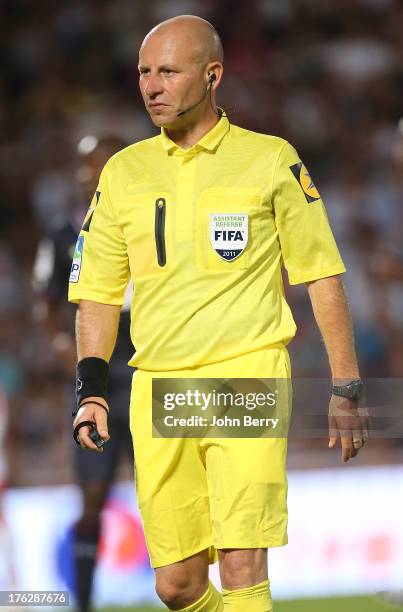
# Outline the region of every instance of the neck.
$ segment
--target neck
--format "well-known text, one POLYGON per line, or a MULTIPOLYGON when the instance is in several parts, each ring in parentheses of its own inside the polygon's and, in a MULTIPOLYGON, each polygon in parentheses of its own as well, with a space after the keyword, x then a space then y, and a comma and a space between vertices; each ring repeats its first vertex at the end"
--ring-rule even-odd
POLYGON ((210 109, 203 117, 191 118, 187 121, 177 122, 181 124, 177 126, 166 127, 166 131, 170 139, 183 149, 189 149, 194 145, 217 124, 220 118, 220 117, 210 109))

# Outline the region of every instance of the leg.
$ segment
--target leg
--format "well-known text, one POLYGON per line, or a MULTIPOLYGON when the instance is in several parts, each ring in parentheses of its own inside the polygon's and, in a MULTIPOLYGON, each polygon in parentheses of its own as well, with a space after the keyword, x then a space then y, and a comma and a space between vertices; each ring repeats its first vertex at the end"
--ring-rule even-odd
POLYGON ((97 550, 100 532, 100 513, 104 504, 109 488, 109 483, 98 482, 81 484, 81 488, 83 500, 83 514, 74 526, 74 557, 76 576, 76 594, 79 609, 83 612, 89 610, 94 571, 95 567, 97 550))
POLYGON ((272 606, 267 569, 267 548, 286 543, 287 512, 286 508, 285 445, 282 440, 272 439, 232 439, 217 441, 210 439, 210 445, 207 449, 207 462, 210 487, 211 493, 210 497, 212 520, 217 542, 221 579, 223 587, 223 600, 225 612, 268 612, 272 610, 272 606))
POLYGON ((229 590, 233 590, 253 586, 268 579, 267 560, 267 549, 260 548, 254 549, 222 549, 218 551, 221 582, 224 589, 229 590))
POLYGON ((208 587, 208 551, 207 549, 190 557, 172 564, 155 569, 156 583, 156 592, 165 605, 172 610, 178 610, 187 606, 197 601, 206 591, 208 587))
POLYGON ((137 498, 151 563, 155 569, 157 594, 170 609, 191 612, 219 612, 223 609, 222 597, 208 580, 208 566, 215 556, 212 538, 207 485, 205 467, 196 440, 181 438, 158 438, 152 436, 152 376, 148 373, 137 369, 134 377, 131 407, 131 428, 135 453, 137 498))
POLYGON ((111 484, 110 482, 91 482, 79 484, 83 497, 83 510, 82 519, 90 521, 98 520, 99 514, 102 509, 108 494, 111 484))
POLYGON ((152 377, 147 373, 138 369, 134 377, 131 411, 131 427, 135 456, 137 498, 152 568, 168 567, 192 557, 201 551, 209 548, 211 557, 213 556, 213 542, 210 517, 210 509, 205 468, 196 440, 188 438, 163 438, 153 437, 151 416, 152 412, 152 377))
MULTIPOLYGON (((223 438, 205 438, 201 444, 205 453, 212 524, 215 544, 218 549, 221 579, 223 587, 224 612, 268 612, 272 610, 271 596, 267 571, 267 548, 287 544, 287 483, 285 467, 286 463, 287 440, 283 438, 223 438)), ((289 374, 287 351, 274 349, 235 359, 229 364, 214 364, 215 370, 214 375, 225 378, 270 377, 288 380, 289 374)), ((283 398, 287 409, 288 387, 286 383, 283 398)), ((288 413, 286 409, 283 421, 287 423, 288 413)))
POLYGON ((263 548, 254 549, 219 549, 219 563, 221 580, 223 587, 223 600, 225 612, 272 612, 272 605, 270 587, 267 571, 267 549, 263 548))

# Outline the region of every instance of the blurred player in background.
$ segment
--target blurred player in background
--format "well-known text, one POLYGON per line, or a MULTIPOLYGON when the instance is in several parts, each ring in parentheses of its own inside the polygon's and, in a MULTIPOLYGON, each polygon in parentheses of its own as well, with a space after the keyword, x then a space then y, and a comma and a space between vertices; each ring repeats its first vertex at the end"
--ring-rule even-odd
MULTIPOLYGON (((73 528, 74 536, 75 593, 80 611, 85 611, 89 609, 100 529, 100 514, 114 479, 121 449, 132 462, 133 458, 132 442, 129 427, 129 410, 130 388, 132 372, 127 363, 133 352, 133 346, 130 339, 130 318, 129 309, 131 289, 129 284, 126 293, 126 302, 122 308, 116 348, 111 364, 110 389, 110 401, 113 408, 113 415, 109 421, 112 432, 112 439, 102 454, 89 453, 72 442, 74 449, 74 465, 83 500, 83 513, 73 528)), ((88 204, 94 196, 101 170, 108 158, 128 144, 116 137, 105 137, 99 140, 91 136, 85 136, 78 145, 79 164, 76 173, 76 178, 79 189, 79 198, 77 204, 70 207, 68 214, 54 218, 52 231, 40 242, 34 267, 34 286, 37 292, 36 312, 41 319, 46 319, 46 325, 53 339, 53 348, 65 367, 68 380, 74 377, 76 359, 74 339, 74 308, 66 308, 67 284, 76 241, 88 204)), ((72 394, 70 398, 72 409, 74 400, 72 394)))

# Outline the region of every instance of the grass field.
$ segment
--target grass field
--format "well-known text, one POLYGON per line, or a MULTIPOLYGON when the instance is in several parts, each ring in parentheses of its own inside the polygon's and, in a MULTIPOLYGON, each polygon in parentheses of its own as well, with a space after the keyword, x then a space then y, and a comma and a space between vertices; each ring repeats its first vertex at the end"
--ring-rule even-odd
MULTIPOLYGON (((385 603, 379 599, 371 597, 354 597, 352 598, 311 599, 275 602, 274 612, 391 612, 403 610, 403 606, 397 606, 385 603)), ((154 612, 161 611, 161 608, 149 607, 144 607, 140 608, 103 608, 101 612, 132 612, 154 612)))

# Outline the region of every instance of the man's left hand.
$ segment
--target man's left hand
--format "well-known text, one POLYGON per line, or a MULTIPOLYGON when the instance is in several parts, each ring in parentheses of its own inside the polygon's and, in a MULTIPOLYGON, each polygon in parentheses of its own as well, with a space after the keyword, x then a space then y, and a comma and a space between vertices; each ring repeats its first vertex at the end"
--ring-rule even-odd
POLYGON ((332 394, 329 407, 329 448, 335 447, 339 433, 341 438, 342 456, 343 463, 357 455, 360 450, 366 443, 368 439, 368 432, 370 424, 369 415, 367 409, 363 406, 361 406, 359 401, 353 400, 338 396, 332 394))

